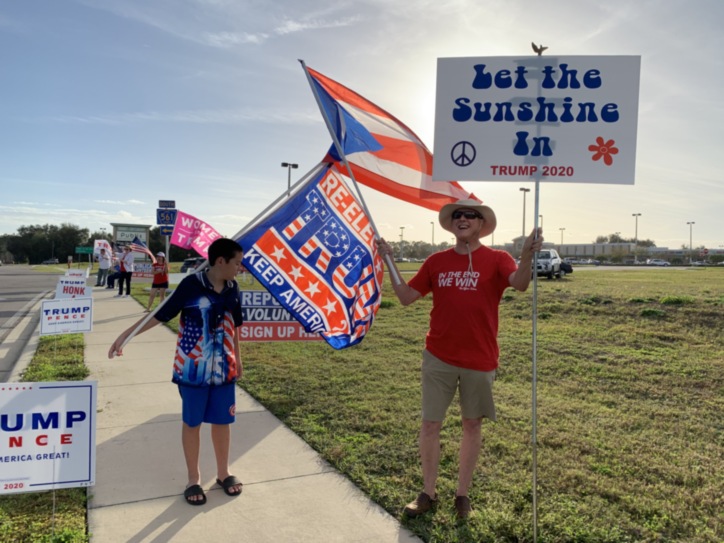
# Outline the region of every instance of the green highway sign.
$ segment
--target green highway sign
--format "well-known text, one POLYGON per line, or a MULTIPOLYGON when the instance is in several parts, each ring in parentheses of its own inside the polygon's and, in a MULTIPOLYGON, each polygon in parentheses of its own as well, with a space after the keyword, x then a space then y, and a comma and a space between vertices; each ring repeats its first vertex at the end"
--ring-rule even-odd
POLYGON ((76 247, 75 248, 75 253, 78 254, 93 254, 93 247, 86 247, 78 246, 76 247))

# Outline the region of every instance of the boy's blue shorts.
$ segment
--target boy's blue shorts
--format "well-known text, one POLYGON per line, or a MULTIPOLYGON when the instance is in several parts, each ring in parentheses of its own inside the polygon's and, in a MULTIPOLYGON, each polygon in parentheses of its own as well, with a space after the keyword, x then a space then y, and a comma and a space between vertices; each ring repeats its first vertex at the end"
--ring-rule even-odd
POLYGON ((235 422, 235 399, 236 383, 229 383, 225 385, 196 387, 179 384, 178 388, 182 399, 182 421, 190 427, 198 426, 203 422, 213 424, 229 424, 235 422))

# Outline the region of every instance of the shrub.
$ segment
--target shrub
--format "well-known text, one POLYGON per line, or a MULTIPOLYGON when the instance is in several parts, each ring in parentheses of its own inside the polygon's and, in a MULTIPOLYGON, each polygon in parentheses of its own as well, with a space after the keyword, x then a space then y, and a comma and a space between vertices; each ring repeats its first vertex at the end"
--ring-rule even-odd
POLYGON ((660 299, 660 303, 666 305, 680 305, 692 303, 695 301, 693 297, 689 296, 665 296, 660 299))

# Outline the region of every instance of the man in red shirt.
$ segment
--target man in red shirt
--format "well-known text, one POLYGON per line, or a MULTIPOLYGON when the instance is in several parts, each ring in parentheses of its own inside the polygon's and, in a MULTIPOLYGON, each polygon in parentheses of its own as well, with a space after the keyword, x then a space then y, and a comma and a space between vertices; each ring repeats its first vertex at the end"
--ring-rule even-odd
MULTIPOLYGON (((497 341, 498 323, 498 307, 504 291, 509 287, 525 292, 531 280, 531 266, 534 253, 540 250, 543 241, 541 228, 525 239, 519 267, 508 253, 486 247, 479 240, 495 231, 496 218, 492 209, 474 200, 462 200, 444 206, 439 213, 440 225, 455 235, 456 243, 453 248, 436 253, 427 258, 417 273, 408 283, 392 281, 394 291, 401 303, 405 306, 432 292, 433 304, 422 364, 422 423, 419 444, 424 484, 423 492, 403 510, 407 516, 414 517, 429 511, 437 502, 436 483, 440 458, 440 433, 445 414, 455 394, 459 390, 463 432, 460 450, 458 485, 455 498, 455 507, 459 518, 466 519, 472 509, 468 494, 481 446, 481 425, 483 416, 496 421, 492 390, 499 353, 497 341)), ((378 240, 378 245, 381 256, 392 255, 392 248, 383 240, 378 240)))

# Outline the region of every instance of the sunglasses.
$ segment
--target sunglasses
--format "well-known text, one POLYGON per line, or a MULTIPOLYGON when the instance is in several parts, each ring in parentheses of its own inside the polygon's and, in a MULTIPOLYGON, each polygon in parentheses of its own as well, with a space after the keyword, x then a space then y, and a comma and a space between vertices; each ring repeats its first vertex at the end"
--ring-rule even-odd
POLYGON ((474 211, 465 211, 457 210, 452 213, 452 219, 459 219, 463 217, 466 219, 470 220, 478 218, 478 219, 482 219, 482 216, 478 212, 474 211))

